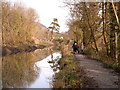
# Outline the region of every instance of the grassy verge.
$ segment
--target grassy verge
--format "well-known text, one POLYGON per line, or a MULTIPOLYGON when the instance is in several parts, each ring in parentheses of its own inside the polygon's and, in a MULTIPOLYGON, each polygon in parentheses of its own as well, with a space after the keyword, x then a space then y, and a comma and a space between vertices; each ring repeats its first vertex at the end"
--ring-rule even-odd
MULTIPOLYGON (((85 74, 81 71, 80 66, 80 65, 73 54, 65 54, 64 52, 63 58, 62 58, 58 61, 59 67, 59 72, 55 74, 53 83, 53 87, 56 88, 82 88, 84 87, 85 89, 86 85, 85 87, 86 80, 83 74, 85 74)), ((66 50, 65 48, 64 50, 66 50)))

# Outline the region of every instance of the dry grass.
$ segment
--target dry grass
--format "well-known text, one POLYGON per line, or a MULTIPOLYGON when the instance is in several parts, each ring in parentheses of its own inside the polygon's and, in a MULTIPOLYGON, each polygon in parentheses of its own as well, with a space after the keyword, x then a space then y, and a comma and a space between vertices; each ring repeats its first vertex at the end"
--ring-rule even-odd
POLYGON ((75 57, 71 52, 71 51, 68 50, 68 46, 66 45, 65 44, 62 48, 63 54, 63 58, 58 61, 59 67, 60 72, 59 70, 59 72, 55 74, 54 78, 55 78, 53 83, 53 87, 56 88, 81 88, 85 87, 86 80, 81 70, 80 69, 79 63, 78 62, 75 57))

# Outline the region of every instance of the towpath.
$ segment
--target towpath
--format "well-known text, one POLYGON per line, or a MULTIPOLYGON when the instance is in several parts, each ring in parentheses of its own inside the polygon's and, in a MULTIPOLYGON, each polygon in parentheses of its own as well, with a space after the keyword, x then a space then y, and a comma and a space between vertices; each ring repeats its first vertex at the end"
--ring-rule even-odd
POLYGON ((80 63, 80 65, 82 69, 83 69, 86 74, 86 75, 88 78, 92 78, 94 80, 90 83, 93 84, 91 83, 96 83, 97 87, 100 88, 119 88, 119 90, 120 90, 120 86, 118 84, 119 78, 118 74, 114 72, 114 70, 106 68, 105 68, 103 64, 95 60, 89 59, 84 56, 84 55, 79 54, 77 55, 76 56, 77 59, 80 63))

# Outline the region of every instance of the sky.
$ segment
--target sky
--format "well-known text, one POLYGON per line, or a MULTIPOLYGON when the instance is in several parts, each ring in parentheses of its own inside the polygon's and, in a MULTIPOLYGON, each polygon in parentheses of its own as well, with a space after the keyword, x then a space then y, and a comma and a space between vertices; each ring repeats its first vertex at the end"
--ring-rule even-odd
POLYGON ((64 0, 9 0, 7 0, 11 2, 12 1, 12 2, 15 1, 23 3, 26 7, 31 7, 35 9, 40 19, 40 23, 46 26, 47 27, 49 27, 51 23, 53 20, 53 18, 57 18, 58 19, 58 23, 60 26, 60 32, 64 32, 68 30, 66 23, 66 21, 68 17, 69 14, 67 13, 69 12, 67 8, 63 7, 64 5, 62 1, 64 0))

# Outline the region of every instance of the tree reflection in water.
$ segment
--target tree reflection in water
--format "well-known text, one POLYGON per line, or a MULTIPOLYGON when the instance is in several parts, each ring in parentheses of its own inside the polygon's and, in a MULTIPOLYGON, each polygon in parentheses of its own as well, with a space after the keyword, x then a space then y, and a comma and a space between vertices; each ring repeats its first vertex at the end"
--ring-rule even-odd
POLYGON ((6 88, 14 88, 12 87, 16 88, 21 87, 19 88, 25 87, 33 81, 34 81, 38 74, 39 74, 38 72, 38 68, 34 66, 34 62, 35 63, 32 59, 33 58, 31 54, 32 53, 20 53, 18 54, 11 55, 4 57, 3 58, 2 67, 3 71, 2 74, 3 78, 2 82, 3 80, 3 87, 6 88))
MULTIPOLYGON (((37 78, 39 75, 41 70, 40 67, 38 67, 35 63, 45 58, 51 54, 52 55, 53 51, 52 52, 49 50, 39 50, 39 49, 33 52, 21 53, 20 53, 6 56, 2 58, 2 80, 3 88, 26 88, 30 86, 37 78)), ((53 56, 50 57, 54 58, 53 57, 53 56)))
POLYGON ((51 49, 51 60, 47 62, 51 64, 50 67, 53 69, 54 73, 58 71, 59 71, 59 64, 58 64, 61 57, 59 56, 58 56, 55 58, 54 59, 53 52, 51 49))

